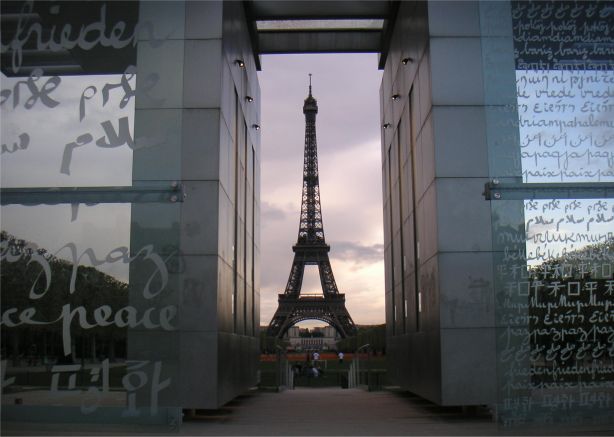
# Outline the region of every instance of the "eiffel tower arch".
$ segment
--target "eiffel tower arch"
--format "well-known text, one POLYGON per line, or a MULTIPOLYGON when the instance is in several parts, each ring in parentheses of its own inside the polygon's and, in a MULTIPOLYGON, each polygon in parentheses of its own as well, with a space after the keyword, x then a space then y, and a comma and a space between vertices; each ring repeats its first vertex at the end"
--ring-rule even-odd
POLYGON ((278 307, 268 327, 267 335, 281 338, 290 327, 303 320, 312 319, 323 321, 334 327, 342 338, 356 334, 356 327, 345 305, 345 295, 339 292, 334 277, 328 254, 330 247, 325 240, 320 201, 316 132, 317 101, 312 95, 311 77, 310 76, 309 94, 304 103, 303 110, 306 122, 302 195, 300 222, 297 242, 293 247, 294 257, 285 291, 278 296, 278 307), (302 282, 306 265, 318 265, 322 295, 301 295, 302 282))

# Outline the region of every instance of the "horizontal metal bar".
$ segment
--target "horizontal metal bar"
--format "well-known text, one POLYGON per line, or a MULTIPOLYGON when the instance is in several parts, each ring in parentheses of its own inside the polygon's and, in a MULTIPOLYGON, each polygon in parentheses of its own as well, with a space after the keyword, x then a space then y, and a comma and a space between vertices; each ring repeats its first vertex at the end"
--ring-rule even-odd
POLYGON ((496 180, 494 180, 485 184, 485 190, 483 194, 486 200, 512 200, 535 199, 584 199, 607 198, 614 198, 614 183, 501 183, 496 180))
POLYGON ((355 52, 379 52, 381 48, 381 31, 376 30, 358 31, 302 31, 272 31, 258 32, 258 49, 260 54, 296 53, 355 52))
POLYGON ((345 1, 341 2, 321 1, 293 1, 289 2, 271 1, 260 1, 256 2, 250 2, 250 14, 249 18, 253 20, 285 20, 308 19, 370 19, 387 18, 390 14, 390 2, 366 1, 345 1))
POLYGON ((157 183, 135 186, 80 187, 44 187, 22 188, 6 188, 0 189, 0 205, 19 204, 23 205, 56 204, 88 204, 111 203, 154 203, 183 202, 185 196, 181 184, 173 182, 163 184, 157 183))

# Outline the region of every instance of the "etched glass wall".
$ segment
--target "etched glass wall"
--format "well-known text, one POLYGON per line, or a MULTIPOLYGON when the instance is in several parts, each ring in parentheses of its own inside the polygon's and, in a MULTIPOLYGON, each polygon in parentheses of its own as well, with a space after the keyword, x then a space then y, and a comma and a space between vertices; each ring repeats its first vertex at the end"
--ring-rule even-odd
POLYGON ((496 281, 497 368, 498 382, 497 411, 500 422, 505 426, 563 424, 575 426, 595 425, 611 421, 614 415, 614 42, 611 31, 614 8, 606 2, 549 2, 480 3, 491 179, 485 194, 492 204, 494 265, 496 281))
POLYGON ((1 276, 2 300, 2 419, 30 422, 132 422, 161 424, 166 430, 179 424, 177 357, 180 345, 176 331, 180 277, 185 269, 179 253, 179 202, 183 201, 179 179, 180 126, 172 97, 182 81, 181 64, 172 60, 182 53, 173 35, 181 34, 183 18, 171 4, 127 2, 6 2, 2 2, 2 70, 1 83, 2 139, 1 172, 2 193, 1 276), (154 17, 166 9, 164 27, 154 17))

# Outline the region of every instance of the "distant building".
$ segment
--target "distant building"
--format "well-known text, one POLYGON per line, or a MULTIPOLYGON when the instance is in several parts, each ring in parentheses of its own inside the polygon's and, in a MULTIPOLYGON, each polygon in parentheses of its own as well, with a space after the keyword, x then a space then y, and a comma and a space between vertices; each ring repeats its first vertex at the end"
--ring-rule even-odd
POLYGON ((290 343, 290 347, 295 350, 309 351, 312 350, 336 350, 336 346, 337 342, 340 338, 335 328, 331 326, 319 327, 315 327, 310 330, 306 328, 301 328, 294 326, 287 331, 287 335, 286 337, 290 343))

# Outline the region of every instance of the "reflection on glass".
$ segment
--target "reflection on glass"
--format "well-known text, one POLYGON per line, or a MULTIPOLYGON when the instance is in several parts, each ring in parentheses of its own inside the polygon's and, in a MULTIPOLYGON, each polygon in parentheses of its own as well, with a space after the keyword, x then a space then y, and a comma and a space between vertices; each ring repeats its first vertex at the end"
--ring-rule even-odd
MULTIPOLYGON (((91 190, 93 204, 24 205, 2 205, 1 253, 3 425, 7 421, 121 422, 126 421, 176 425, 178 420, 178 342, 177 323, 179 275, 183 266, 179 254, 178 205, 170 203, 98 203, 97 193, 106 192, 105 202, 126 202, 115 190, 91 190)), ((182 35, 185 18, 184 5, 174 2, 103 1, 85 2, 10 1, 0 3, 2 16, 1 79, 1 140, 0 175, 2 188, 22 188, 19 201, 30 204, 35 197, 29 187, 149 186, 143 180, 165 184, 170 178, 155 165, 176 169, 179 155, 177 126, 151 125, 141 109, 138 140, 135 133, 136 105, 158 111, 171 70, 173 84, 183 81, 176 64, 160 63, 159 51, 178 46, 180 40, 168 41, 170 34, 182 35)))
POLYGON ((2 114, 2 140, 1 179, 2 187, 71 186, 115 186, 132 184, 132 150, 134 146, 134 90, 136 77, 133 67, 123 75, 85 76, 42 76, 42 70, 37 70, 29 77, 2 77, 3 101, 1 108, 2 114), (41 89, 55 85, 46 95, 47 99, 34 99, 28 82, 41 89))
POLYGON ((501 291, 498 295, 498 351, 500 411, 504 425, 565 422, 572 423, 607 423, 614 408, 614 262, 614 201, 606 199, 583 199, 525 201, 526 260, 511 261, 504 255, 496 266, 501 291))
POLYGON ((131 204, 103 204, 101 205, 50 205, 40 206, 4 205, 0 210, 2 217, 2 230, 20 240, 25 240, 38 247, 44 248, 47 252, 61 259, 74 263, 76 257, 80 264, 92 266, 120 281, 128 282, 128 267, 124 263, 118 262, 92 264, 90 256, 82 256, 88 249, 92 251, 96 259, 103 259, 114 250, 120 247, 130 247, 131 204), (75 257, 71 247, 65 247, 69 243, 74 246, 75 257))
POLYGON ((32 242, 1 232, 2 258, 2 311, 4 328, 2 332, 2 351, 3 373, 10 384, 3 391, 2 404, 44 405, 50 400, 61 399, 64 405, 79 406, 83 412, 93 412, 100 404, 122 406, 126 405, 126 390, 122 386, 122 379, 126 377, 127 341, 127 326, 116 323, 110 324, 100 318, 106 313, 116 314, 129 303, 128 284, 100 271, 96 268, 79 265, 58 257, 32 242))
MULTIPOLYGON (((502 200, 493 202, 493 237, 497 248, 495 253, 498 399, 498 418, 504 426, 565 424, 582 426, 609 423, 614 419, 614 200, 610 199, 502 200)), ((517 100, 518 141, 521 157, 521 170, 516 173, 526 183, 559 183, 578 184, 614 181, 614 47, 610 30, 613 10, 603 2, 535 2, 513 1, 511 7, 517 100)))
POLYGON ((614 239, 614 199, 550 199, 548 200, 528 200, 524 201, 527 263, 530 267, 538 266, 545 262, 549 262, 554 259, 564 259, 572 254, 576 259, 583 253, 587 262, 591 260, 591 255, 587 251, 589 247, 596 247, 605 246, 614 239))
POLYGON ((518 108, 522 163, 522 178, 526 182, 614 182, 614 71, 586 70, 517 70, 516 75, 518 94, 518 108))
POLYGON ((613 13, 607 5, 598 3, 555 2, 512 2, 512 9, 520 141, 522 157, 522 178, 526 182, 613 182, 614 176, 614 48, 609 30, 613 13))
MULTIPOLYGON (((177 327, 177 291, 178 253, 167 246, 164 254, 158 252, 160 245, 156 241, 137 247, 130 243, 131 205, 81 205, 75 216, 70 205, 40 206, 29 207, 16 205, 2 207, 3 226, 0 236, 2 337, 3 406, 61 405, 76 410, 63 418, 71 421, 71 414, 93 414, 101 408, 116 408, 116 419, 153 417, 159 414, 161 407, 175 406, 176 368, 175 358, 179 344, 170 337, 177 327)), ((174 206, 158 205, 160 211, 174 206)), ((170 221, 165 228, 174 229, 174 224, 170 221)), ((140 223, 142 229, 148 229, 146 223, 140 223)))

